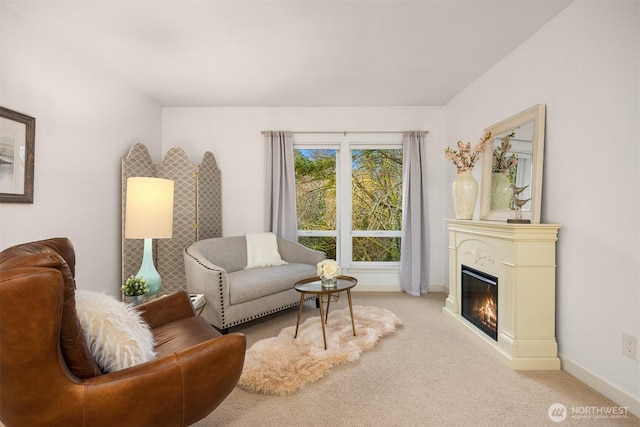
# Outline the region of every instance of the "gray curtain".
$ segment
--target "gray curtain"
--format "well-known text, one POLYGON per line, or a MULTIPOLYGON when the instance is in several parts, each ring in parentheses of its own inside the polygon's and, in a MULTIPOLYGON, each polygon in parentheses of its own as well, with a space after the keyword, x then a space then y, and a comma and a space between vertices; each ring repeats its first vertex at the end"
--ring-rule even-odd
POLYGON ((293 136, 291 132, 273 131, 265 132, 265 138, 267 145, 267 229, 279 237, 291 240, 297 241, 297 227, 296 194, 293 147, 293 136))
POLYGON ((400 281, 401 289, 410 295, 417 296, 427 293, 428 271, 428 231, 426 165, 426 148, 425 144, 426 132, 420 131, 404 132, 403 139, 403 210, 400 271, 400 281))

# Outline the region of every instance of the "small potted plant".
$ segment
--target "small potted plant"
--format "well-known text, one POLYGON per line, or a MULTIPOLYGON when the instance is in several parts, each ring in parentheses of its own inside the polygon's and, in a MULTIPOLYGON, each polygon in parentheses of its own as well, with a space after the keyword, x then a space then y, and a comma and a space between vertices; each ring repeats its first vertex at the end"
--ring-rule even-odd
POLYGON ((137 305, 142 303, 145 295, 149 290, 146 279, 138 276, 130 276, 124 283, 121 288, 122 293, 124 297, 125 302, 133 305, 137 305))

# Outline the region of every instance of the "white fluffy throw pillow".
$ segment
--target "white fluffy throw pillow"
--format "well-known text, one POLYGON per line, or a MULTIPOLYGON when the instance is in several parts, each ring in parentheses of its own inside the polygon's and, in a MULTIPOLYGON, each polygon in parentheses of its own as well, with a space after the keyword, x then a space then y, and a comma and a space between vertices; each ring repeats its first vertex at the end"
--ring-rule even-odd
POLYGON ((81 290, 76 290, 76 304, 77 314, 90 350, 100 368, 106 373, 124 369, 151 360, 155 357, 153 336, 148 326, 133 307, 103 293, 81 290))
POLYGON ((247 263, 246 269, 261 267, 265 267, 278 266, 288 264, 281 257, 278 250, 277 239, 274 233, 268 232, 260 232, 258 233, 246 233, 247 263))

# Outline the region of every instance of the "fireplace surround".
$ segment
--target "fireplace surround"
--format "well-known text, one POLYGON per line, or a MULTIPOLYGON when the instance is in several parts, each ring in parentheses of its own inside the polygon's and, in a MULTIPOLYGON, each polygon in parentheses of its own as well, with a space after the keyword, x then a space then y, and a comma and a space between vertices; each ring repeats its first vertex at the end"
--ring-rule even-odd
MULTIPOLYGON (((449 293, 443 312, 482 343, 487 345, 509 368, 517 370, 551 370, 560 369, 555 331, 555 247, 560 226, 556 224, 515 224, 491 221, 447 220, 449 235, 449 293), (481 277, 494 278, 496 283, 495 338, 468 319, 463 313, 462 273, 464 268, 481 277)), ((485 319, 491 324, 491 313, 485 319)))

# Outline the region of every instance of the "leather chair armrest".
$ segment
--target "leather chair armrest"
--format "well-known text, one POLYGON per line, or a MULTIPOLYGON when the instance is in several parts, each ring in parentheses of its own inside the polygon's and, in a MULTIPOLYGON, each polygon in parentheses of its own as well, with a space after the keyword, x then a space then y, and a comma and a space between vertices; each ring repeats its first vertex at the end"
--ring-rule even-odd
POLYGON ((136 307, 140 312, 143 319, 152 329, 170 322, 186 318, 195 316, 195 312, 189 296, 185 291, 180 291, 175 293, 166 295, 150 301, 136 307))
POLYGON ((121 418, 113 408, 128 408, 131 404, 131 397, 136 396, 135 410, 132 416, 130 425, 190 425, 205 416, 218 406, 233 390, 242 372, 246 347, 246 337, 242 334, 235 333, 215 338, 167 356, 129 368, 83 381, 85 401, 85 425, 107 426, 116 425, 121 418))

